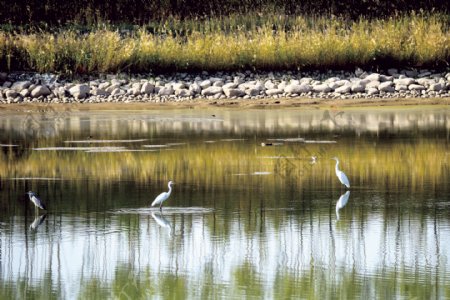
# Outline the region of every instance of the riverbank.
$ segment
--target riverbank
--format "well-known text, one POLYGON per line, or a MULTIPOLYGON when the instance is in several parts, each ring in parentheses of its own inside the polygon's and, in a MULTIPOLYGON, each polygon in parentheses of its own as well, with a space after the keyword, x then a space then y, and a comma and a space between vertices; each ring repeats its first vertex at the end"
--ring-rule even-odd
POLYGON ((139 103, 160 106, 170 105, 187 106, 252 106, 283 105, 290 106, 329 103, 336 105, 343 103, 364 105, 364 103, 382 105, 389 103, 412 103, 421 104, 425 102, 433 104, 442 103, 450 98, 450 71, 440 72, 433 70, 398 70, 392 68, 380 73, 366 72, 358 68, 353 72, 340 71, 334 72, 276 72, 256 73, 250 72, 212 73, 204 72, 197 74, 178 73, 170 75, 155 75, 149 74, 136 76, 118 75, 110 75, 74 82, 62 79, 58 75, 30 73, 0 73, 0 104, 8 105, 15 104, 102 104, 139 103))

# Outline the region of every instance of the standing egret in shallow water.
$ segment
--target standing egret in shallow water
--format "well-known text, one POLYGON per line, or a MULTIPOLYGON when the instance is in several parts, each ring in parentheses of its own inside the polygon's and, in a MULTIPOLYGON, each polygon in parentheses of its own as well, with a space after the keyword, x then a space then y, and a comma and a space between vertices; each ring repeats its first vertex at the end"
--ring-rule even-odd
POLYGON ((348 179, 344 172, 343 173, 340 169, 339 171, 339 159, 336 157, 331 158, 334 159, 336 162, 335 169, 336 175, 341 183, 347 187, 348 188, 350 188, 350 184, 348 179))
POLYGON ((29 199, 35 206, 37 211, 37 207, 38 208, 45 210, 46 210, 46 208, 42 201, 38 198, 34 192, 30 191, 28 192, 27 193, 29 197, 29 199))
POLYGON ((164 192, 157 196, 151 205, 152 206, 159 205, 160 210, 162 210, 162 206, 163 202, 167 200, 168 199, 170 195, 172 190, 172 185, 175 183, 171 181, 169 181, 168 184, 168 188, 169 188, 168 192, 164 192))

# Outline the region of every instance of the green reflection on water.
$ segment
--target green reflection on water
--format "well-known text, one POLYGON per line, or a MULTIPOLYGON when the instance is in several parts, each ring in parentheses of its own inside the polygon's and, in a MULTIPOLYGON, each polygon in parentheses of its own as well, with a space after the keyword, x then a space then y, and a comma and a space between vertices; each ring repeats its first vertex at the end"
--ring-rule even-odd
MULTIPOLYGON (((15 131, 14 118, 0 118, 2 143, 18 145, 2 147, 0 154, 0 298, 148 299, 157 297, 167 299, 204 298, 287 298, 332 299, 444 298, 450 296, 448 256, 449 157, 448 111, 370 112, 365 113, 348 111, 338 117, 346 120, 340 124, 322 124, 322 112, 259 111, 246 113, 229 111, 222 121, 212 120, 209 113, 200 112, 182 119, 167 119, 167 113, 153 112, 150 117, 142 113, 124 118, 124 114, 64 116, 49 128, 32 125, 31 132, 15 131), (43 147, 68 147, 67 141, 87 139, 91 135, 98 139, 146 139, 138 142, 108 142, 108 146, 124 146, 130 150, 155 149, 149 152, 89 153, 85 151, 34 150, 43 147), (170 230, 157 223, 148 208, 154 197, 166 188, 168 179, 174 179, 177 184, 164 212, 157 215, 171 225, 170 230), (336 203, 344 191, 335 177, 333 156, 337 156, 352 185, 349 201, 336 218, 336 203), (23 193, 33 189, 48 203, 48 216, 36 230, 28 228, 35 219, 33 209, 23 193), (331 144, 285 142, 279 146, 260 146, 273 138, 300 137, 312 140, 336 140, 331 144), (161 148, 146 148, 142 146, 179 143, 161 148), (185 212, 187 208, 212 208, 207 211, 185 212), (310 155, 318 155, 317 163, 311 164, 310 155)), ((87 141, 74 146, 94 146, 87 141)))

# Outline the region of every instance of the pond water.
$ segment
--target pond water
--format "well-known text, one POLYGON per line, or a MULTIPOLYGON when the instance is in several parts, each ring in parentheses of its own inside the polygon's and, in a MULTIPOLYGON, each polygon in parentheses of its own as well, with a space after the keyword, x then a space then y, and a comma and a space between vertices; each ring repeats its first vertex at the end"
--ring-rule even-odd
POLYGON ((211 109, 128 111, 96 111, 56 110, 46 106, 38 111, 0 113, 0 299, 31 298, 54 299, 229 298, 388 299, 392 298, 423 299, 450 297, 450 110, 446 107, 319 109, 240 110, 211 109), (174 191, 161 210, 149 207, 155 196, 166 190, 169 179, 175 181, 174 191), (335 175, 333 156, 340 158, 340 167, 347 175, 352 185, 348 192, 335 175), (25 193, 33 190, 47 205, 48 210, 37 212, 25 193))

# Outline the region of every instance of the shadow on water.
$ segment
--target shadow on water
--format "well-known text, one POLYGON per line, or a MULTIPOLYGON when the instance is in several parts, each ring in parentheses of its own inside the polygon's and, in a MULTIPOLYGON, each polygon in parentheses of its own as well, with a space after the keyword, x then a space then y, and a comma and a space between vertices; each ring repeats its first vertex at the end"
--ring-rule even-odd
POLYGON ((213 111, 217 118, 211 118, 211 111, 91 112, 66 112, 60 116, 31 118, 32 130, 23 130, 25 116, 0 114, 0 143, 18 145, 0 151, 0 298, 90 298, 295 298, 446 298, 450 290, 448 281, 450 249, 449 241, 450 165, 448 109, 403 109, 396 111, 329 110, 213 111), (149 206, 170 178, 176 180, 177 184, 162 210, 149 206), (34 215, 34 208, 24 193, 29 190, 36 192, 48 205, 48 214, 34 215), (351 181, 351 191, 344 192, 334 173, 333 155, 339 157, 341 167, 351 181), (44 126, 33 120, 44 120, 44 126))

